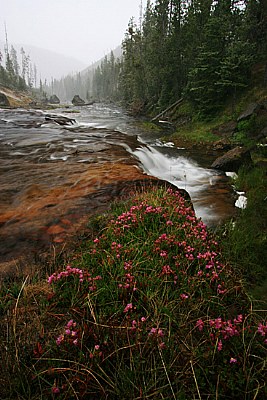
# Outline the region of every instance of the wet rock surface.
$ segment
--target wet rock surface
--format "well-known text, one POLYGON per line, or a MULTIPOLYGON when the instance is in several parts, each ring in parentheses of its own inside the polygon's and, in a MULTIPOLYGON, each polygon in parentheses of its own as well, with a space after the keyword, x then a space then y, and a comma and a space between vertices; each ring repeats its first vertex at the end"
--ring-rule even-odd
POLYGON ((3 93, 0 92, 0 106, 10 106, 9 100, 8 100, 7 96, 3 93))
POLYGON ((227 172, 229 171, 234 172, 238 172, 239 168, 243 165, 248 165, 252 164, 252 158, 251 160, 250 150, 244 147, 240 147, 238 146, 230 150, 220 157, 215 160, 211 166, 213 168, 221 170, 227 172))
POLYGON ((235 121, 229 121, 227 122, 222 124, 212 130, 212 133, 218 136, 225 138, 231 138, 234 134, 236 132, 237 126, 237 122, 235 121))
POLYGON ((245 111, 240 115, 238 116, 237 121, 238 122, 243 121, 249 119, 255 114, 257 114, 261 107, 261 105, 257 103, 253 103, 249 104, 245 111))
MULTIPOLYGON (((13 112, 1 112, 0 123, 1 146, 0 155, 0 262, 16 260, 26 254, 37 252, 54 243, 61 243, 78 229, 82 220, 92 213, 106 208, 116 197, 122 189, 120 185, 125 181, 133 181, 144 178, 144 174, 137 166, 136 160, 129 159, 129 155, 123 147, 117 145, 120 133, 101 128, 97 133, 94 129, 81 129, 77 127, 73 132, 65 130, 64 127, 73 126, 76 120, 63 116, 58 116, 29 111, 13 112), (107 136, 108 141, 102 139, 107 136)), ((132 138, 133 146, 136 139, 132 138)))
POLYGON ((60 100, 55 94, 51 96, 49 100, 49 103, 52 104, 60 104, 60 100))
POLYGON ((76 106, 81 106, 85 105, 85 101, 82 99, 81 99, 79 95, 75 95, 72 100, 72 104, 76 106))

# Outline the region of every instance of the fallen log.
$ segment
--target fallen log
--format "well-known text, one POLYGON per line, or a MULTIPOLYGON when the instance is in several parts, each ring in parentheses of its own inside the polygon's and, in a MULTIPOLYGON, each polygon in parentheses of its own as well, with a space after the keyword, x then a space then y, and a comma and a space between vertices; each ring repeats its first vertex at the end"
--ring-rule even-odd
POLYGON ((151 118, 151 122, 153 122, 160 118, 161 117, 167 112, 173 108, 179 105, 183 102, 183 98, 181 98, 174 103, 169 106, 164 110, 152 119, 151 118))

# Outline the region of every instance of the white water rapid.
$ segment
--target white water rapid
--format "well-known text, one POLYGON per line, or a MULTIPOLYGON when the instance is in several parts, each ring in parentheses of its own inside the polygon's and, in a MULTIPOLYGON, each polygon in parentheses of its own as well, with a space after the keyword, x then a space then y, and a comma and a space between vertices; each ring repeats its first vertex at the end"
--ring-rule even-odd
POLYGON ((217 223, 219 219, 218 211, 222 212, 222 202, 224 201, 225 191, 221 187, 218 191, 218 185, 225 184, 224 175, 215 170, 200 167, 197 162, 190 158, 185 156, 179 155, 174 156, 169 154, 166 150, 166 146, 162 147, 149 145, 142 145, 132 153, 140 160, 140 164, 145 172, 148 174, 167 181, 179 188, 184 189, 188 192, 192 200, 194 207, 197 216, 202 218, 206 224, 211 225, 217 223))

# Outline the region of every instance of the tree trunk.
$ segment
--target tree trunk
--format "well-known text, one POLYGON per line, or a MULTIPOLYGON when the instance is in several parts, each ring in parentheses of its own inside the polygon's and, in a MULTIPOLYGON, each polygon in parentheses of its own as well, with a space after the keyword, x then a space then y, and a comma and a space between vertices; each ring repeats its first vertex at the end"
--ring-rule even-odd
POLYGON ((152 119, 151 118, 151 122, 153 122, 164 115, 167 112, 173 108, 181 104, 183 100, 183 98, 180 98, 179 100, 174 103, 164 110, 159 114, 152 119))

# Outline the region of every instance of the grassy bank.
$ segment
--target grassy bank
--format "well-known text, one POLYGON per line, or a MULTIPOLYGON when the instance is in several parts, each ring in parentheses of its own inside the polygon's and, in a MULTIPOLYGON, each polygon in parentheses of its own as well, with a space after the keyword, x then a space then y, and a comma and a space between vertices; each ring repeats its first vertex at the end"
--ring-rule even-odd
POLYGON ((147 399, 265 399, 267 395, 266 380, 266 361, 267 327, 264 314, 256 310, 243 284, 243 274, 238 265, 227 262, 218 239, 195 215, 190 203, 177 191, 158 189, 140 194, 127 203, 115 205, 111 215, 96 218, 90 227, 97 228, 92 239, 83 240, 81 247, 76 250, 69 262, 46 274, 29 276, 20 281, 5 282, 2 286, 1 301, 1 328, 3 335, 1 354, 3 370, 0 378, 2 399, 147 399))
POLYGON ((234 183, 237 189, 245 192, 247 196, 247 207, 239 211, 238 217, 235 221, 231 221, 221 229, 221 241, 225 257, 241 271, 250 295, 256 298, 267 310, 267 274, 266 259, 267 237, 267 213, 266 170, 258 166, 253 168, 241 168, 237 178, 234 183))

